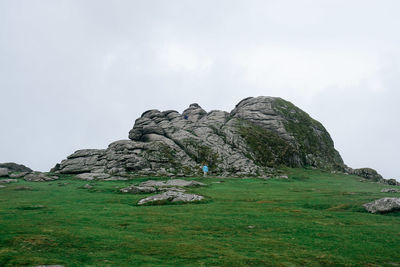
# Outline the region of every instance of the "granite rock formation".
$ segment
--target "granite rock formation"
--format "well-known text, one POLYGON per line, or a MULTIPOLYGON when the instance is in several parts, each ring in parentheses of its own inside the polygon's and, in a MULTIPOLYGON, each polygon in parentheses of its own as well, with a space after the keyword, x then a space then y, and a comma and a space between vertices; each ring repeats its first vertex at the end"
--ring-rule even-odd
POLYGON ((129 140, 122 140, 111 143, 107 149, 94 149, 78 150, 53 168, 53 172, 69 174, 94 173, 125 174, 171 176, 189 176, 201 174, 200 165, 205 162, 209 167, 211 175, 218 176, 268 176, 276 167, 283 166, 300 167, 307 166, 329 170, 344 171, 346 167, 341 157, 334 147, 332 139, 322 124, 313 119, 306 113, 291 103, 280 98, 268 97, 251 97, 240 101, 230 113, 216 110, 207 113, 197 104, 192 104, 181 114, 173 110, 164 111, 154 110, 145 111, 136 121, 129 133, 129 140))

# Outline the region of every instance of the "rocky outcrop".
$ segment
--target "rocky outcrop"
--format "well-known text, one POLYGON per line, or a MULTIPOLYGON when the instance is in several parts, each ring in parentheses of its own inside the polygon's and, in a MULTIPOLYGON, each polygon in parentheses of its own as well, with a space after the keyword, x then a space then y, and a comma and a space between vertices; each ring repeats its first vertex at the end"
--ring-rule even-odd
POLYGON ((381 183, 389 185, 400 185, 399 181, 398 183, 395 179, 386 179, 381 176, 377 171, 371 168, 365 168, 353 169, 349 167, 345 166, 345 172, 349 174, 356 175, 361 177, 367 180, 379 183, 381 183))
POLYGON ((25 172, 29 173, 33 171, 29 168, 21 164, 13 163, 14 162, 9 162, 7 163, 0 163, 0 168, 6 168, 11 172, 25 172))
POLYGON ((0 168, 0 177, 8 177, 9 175, 9 170, 6 168, 0 168))
POLYGON ((204 199, 204 197, 199 195, 193 194, 189 194, 181 192, 173 191, 166 191, 164 193, 152 196, 142 199, 138 202, 138 205, 149 204, 164 204, 170 202, 191 202, 200 201, 204 199))
POLYGON ((107 149, 100 149, 78 150, 51 170, 60 173, 76 174, 85 173, 134 174, 139 176, 146 175, 169 176, 192 176, 201 174, 200 166, 203 162, 209 166, 210 174, 214 176, 269 176, 278 167, 283 165, 295 167, 308 166, 322 169, 343 171, 345 167, 339 153, 335 150, 333 142, 329 134, 321 124, 313 119, 309 115, 292 104, 280 98, 268 97, 258 97, 242 99, 230 113, 216 110, 207 113, 197 104, 192 104, 181 114, 173 110, 164 111, 154 110, 145 111, 136 121, 129 133, 129 140, 123 140, 112 143, 107 149))
POLYGON ((390 212, 399 211, 400 209, 400 198, 390 198, 386 197, 363 205, 365 209, 369 212, 374 213, 386 213, 390 212))

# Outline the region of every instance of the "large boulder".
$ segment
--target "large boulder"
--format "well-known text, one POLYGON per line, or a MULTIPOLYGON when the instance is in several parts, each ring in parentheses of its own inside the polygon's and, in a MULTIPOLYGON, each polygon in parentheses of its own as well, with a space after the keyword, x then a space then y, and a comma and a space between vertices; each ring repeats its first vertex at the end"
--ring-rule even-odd
POLYGON ((399 211, 400 209, 400 198, 393 198, 385 197, 387 198, 382 198, 377 200, 363 205, 365 209, 369 212, 374 213, 386 213, 390 212, 399 211))
POLYGON ((329 170, 344 170, 345 166, 339 154, 335 149, 332 139, 322 124, 313 119, 306 113, 291 103, 280 98, 268 97, 252 97, 241 100, 231 112, 214 110, 208 113, 197 104, 192 104, 181 114, 175 110, 161 111, 153 109, 145 112, 136 121, 129 133, 129 140, 121 140, 110 144, 107 149, 94 149, 78 150, 53 168, 54 172, 71 174, 90 173, 107 173, 114 174, 133 173, 139 175, 172 176, 196 176, 201 174, 201 164, 209 165, 210 174, 216 176, 271 176, 276 168, 283 165, 295 167, 308 166, 329 170))

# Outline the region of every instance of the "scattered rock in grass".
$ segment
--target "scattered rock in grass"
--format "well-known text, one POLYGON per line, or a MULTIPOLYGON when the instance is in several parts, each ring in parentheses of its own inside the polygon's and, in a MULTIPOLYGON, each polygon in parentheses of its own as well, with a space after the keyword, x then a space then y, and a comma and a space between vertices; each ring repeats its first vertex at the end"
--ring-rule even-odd
POLYGON ((0 184, 0 188, 5 188, 7 186, 1 185, 0 184))
POLYGON ((177 186, 188 187, 205 186, 205 184, 200 182, 194 181, 195 180, 188 181, 180 179, 171 179, 173 180, 169 180, 164 184, 167 186, 177 186))
POLYGON ((39 265, 37 266, 33 266, 36 267, 65 267, 62 265, 39 265))
POLYGON ((82 187, 88 189, 94 188, 93 187, 93 186, 88 184, 86 184, 82 187))
POLYGON ((135 194, 144 193, 153 193, 157 191, 157 189, 153 187, 147 186, 139 186, 131 185, 131 186, 124 188, 120 189, 120 192, 125 193, 131 193, 135 194))
POLYGON ((254 229, 256 227, 253 225, 249 225, 248 228, 250 229, 254 229))
POLYGON ((190 202, 199 201, 203 199, 204 199, 204 197, 199 195, 182 193, 183 192, 170 191, 168 191, 161 194, 156 195, 152 196, 142 199, 137 204, 141 205, 149 203, 158 204, 162 204, 166 202, 190 202))
POLYGON ((0 168, 0 177, 8 177, 9 173, 8 169, 6 168, 0 168))
POLYGON ((0 184, 6 184, 14 182, 18 182, 18 180, 16 179, 1 179, 0 182, 0 184))
POLYGON ((8 175, 12 178, 21 178, 27 175, 29 173, 27 172, 21 172, 19 173, 14 173, 10 175, 8 175))
POLYGON ((128 180, 128 178, 122 177, 112 177, 104 179, 104 181, 124 181, 128 180))
POLYGON ((138 186, 145 187, 160 187, 165 186, 165 182, 161 181, 148 180, 148 181, 143 182, 138 186))
POLYGON ((380 191, 383 193, 399 193, 400 191, 400 189, 392 188, 385 188, 380 191))
POLYGON ((393 198, 385 197, 387 198, 382 198, 372 202, 364 204, 363 206, 368 212, 375 213, 386 213, 400 210, 400 198, 393 198))
POLYGON ((33 190, 33 188, 28 186, 18 186, 13 189, 15 190, 21 191, 26 190, 33 190))
POLYGON ((188 181, 180 179, 170 179, 172 180, 164 181, 159 181, 149 180, 141 183, 139 186, 161 187, 179 186, 184 187, 190 187, 201 186, 205 186, 205 184, 200 182, 194 181, 195 180, 188 181))
POLYGON ((276 178, 283 179, 288 179, 288 176, 286 175, 281 175, 276 178))

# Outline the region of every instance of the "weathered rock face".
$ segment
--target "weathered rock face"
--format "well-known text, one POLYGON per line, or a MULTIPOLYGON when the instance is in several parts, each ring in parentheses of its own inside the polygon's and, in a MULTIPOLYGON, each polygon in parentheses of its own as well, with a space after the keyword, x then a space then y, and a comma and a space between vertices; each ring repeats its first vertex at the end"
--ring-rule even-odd
POLYGON ((232 176, 261 176, 268 175, 273 168, 283 165, 296 167, 307 166, 331 170, 344 170, 345 166, 339 154, 334 148, 333 142, 325 128, 307 114, 292 104, 280 98, 264 97, 243 99, 231 112, 217 111, 206 112, 197 104, 193 104, 181 114, 172 110, 166 111, 150 110, 143 113, 141 117, 136 120, 133 128, 129 133, 129 140, 123 140, 112 143, 107 149, 78 150, 51 170, 56 172, 76 174, 83 173, 122 173, 131 172, 138 175, 181 176, 197 175, 201 173, 200 167, 202 163, 208 164, 211 175, 232 176))
POLYGON ((374 213, 386 213, 390 212, 399 211, 400 209, 400 198, 383 198, 372 202, 364 204, 364 208, 369 212, 374 213))

